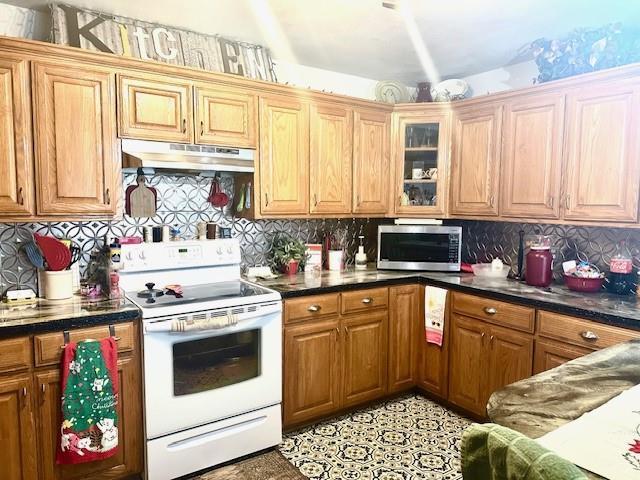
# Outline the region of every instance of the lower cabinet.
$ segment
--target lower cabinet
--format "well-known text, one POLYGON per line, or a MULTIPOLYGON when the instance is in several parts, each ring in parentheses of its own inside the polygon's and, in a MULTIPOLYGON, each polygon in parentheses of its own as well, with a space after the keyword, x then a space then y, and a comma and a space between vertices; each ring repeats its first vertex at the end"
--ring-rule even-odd
POLYGON ((420 294, 424 297, 424 287, 417 285, 405 285, 389 288, 389 324, 388 329, 389 333, 388 352, 388 389, 389 393, 405 390, 412 387, 416 384, 418 354, 419 348, 424 342, 424 327, 420 328, 421 319, 422 305, 420 294))
POLYGON ((506 328, 495 326, 474 318, 452 313, 450 320, 452 324, 450 337, 451 345, 450 359, 449 400, 453 403, 482 417, 486 414, 486 405, 491 393, 511 383, 531 376, 533 357, 533 335, 506 328))
POLYGON ((535 344, 535 349, 533 369, 533 373, 537 374, 542 372, 559 366, 569 361, 583 356, 592 352, 592 350, 555 341, 543 339, 536 339, 535 344))

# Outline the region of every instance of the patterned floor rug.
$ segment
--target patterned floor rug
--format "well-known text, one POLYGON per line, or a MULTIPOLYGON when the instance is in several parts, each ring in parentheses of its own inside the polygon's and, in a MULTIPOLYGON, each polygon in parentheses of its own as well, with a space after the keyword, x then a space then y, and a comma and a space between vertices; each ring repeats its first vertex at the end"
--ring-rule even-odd
POLYGON ((420 479, 443 480, 457 480, 462 478, 460 471, 460 439, 463 431, 472 422, 419 395, 412 394, 312 426, 285 436, 280 452, 308 478, 316 480, 415 480, 420 479))

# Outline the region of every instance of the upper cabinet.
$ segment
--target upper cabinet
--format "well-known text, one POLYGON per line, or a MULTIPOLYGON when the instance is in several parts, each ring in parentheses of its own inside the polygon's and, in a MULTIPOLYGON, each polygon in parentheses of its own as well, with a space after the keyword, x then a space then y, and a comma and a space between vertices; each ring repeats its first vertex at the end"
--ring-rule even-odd
POLYGON ((256 95, 232 88, 213 85, 196 85, 195 90, 195 124, 196 128, 195 137, 196 143, 252 148, 257 148, 258 117, 257 119, 258 101, 256 95))
POLYGON ((34 132, 38 215, 98 215, 114 215, 120 188, 120 160, 117 149, 114 75, 107 70, 58 61, 51 63, 37 61, 32 64, 32 75, 34 102, 34 132))
POLYGON ((26 61, 17 58, 3 57, 0 61, 0 210, 2 216, 27 215, 34 213, 34 192, 31 123, 28 65, 26 61))
POLYGON ((493 216, 498 215, 498 189, 499 181, 502 108, 501 104, 481 104, 466 107, 462 106, 456 108, 455 113, 451 182, 451 214, 470 215, 493 216))
POLYGON ((559 93, 515 97, 505 103, 504 110, 501 191, 501 215, 506 216, 536 218, 560 218, 560 208, 564 106, 564 95, 559 93))
POLYGON ((328 104, 311 104, 310 116, 310 214, 343 214, 351 212, 352 174, 353 124, 353 112, 350 108, 338 105, 328 104))
POLYGON ((139 75, 119 74, 118 81, 119 133, 121 137, 172 142, 193 143, 193 110, 192 87, 191 82, 167 76, 159 76, 144 74, 139 75))
POLYGON ((435 113, 431 115, 397 115, 394 120, 395 140, 395 169, 396 187, 392 201, 394 205, 393 211, 398 215, 419 216, 442 216, 445 212, 448 180, 449 130, 449 113, 435 113))
POLYGON ((273 214, 278 215, 299 214, 304 215, 308 213, 309 205, 309 104, 295 98, 274 96, 260 98, 260 152, 259 181, 260 209, 262 214, 273 214))
POLYGON ((639 125, 640 105, 640 83, 636 81, 620 81, 614 84, 598 84, 588 88, 568 90, 567 94, 566 127, 566 159, 567 165, 564 181, 564 219, 572 220, 636 222, 638 215, 638 196, 640 177, 639 125))
POLYGON ((391 174, 389 157, 390 114, 385 111, 357 109, 354 113, 353 179, 353 212, 358 214, 385 215, 388 210, 388 198, 391 174))

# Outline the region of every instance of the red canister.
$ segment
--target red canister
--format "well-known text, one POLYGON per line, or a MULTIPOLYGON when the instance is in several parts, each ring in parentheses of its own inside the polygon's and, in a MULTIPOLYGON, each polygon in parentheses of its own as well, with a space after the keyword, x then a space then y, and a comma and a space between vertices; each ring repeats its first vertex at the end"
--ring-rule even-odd
POLYGON ((531 286, 546 287, 550 285, 552 281, 552 266, 553 258, 549 246, 532 246, 526 257, 526 283, 531 286))

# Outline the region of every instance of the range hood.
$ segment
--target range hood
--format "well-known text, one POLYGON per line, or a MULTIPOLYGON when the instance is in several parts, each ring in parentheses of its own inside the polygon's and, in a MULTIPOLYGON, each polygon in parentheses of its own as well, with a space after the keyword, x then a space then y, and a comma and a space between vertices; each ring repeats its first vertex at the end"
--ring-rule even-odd
POLYGON ((122 140, 123 168, 128 169, 148 168, 158 170, 177 172, 203 172, 207 171, 224 172, 254 172, 254 162, 255 152, 251 149, 161 142, 124 139, 122 140))

